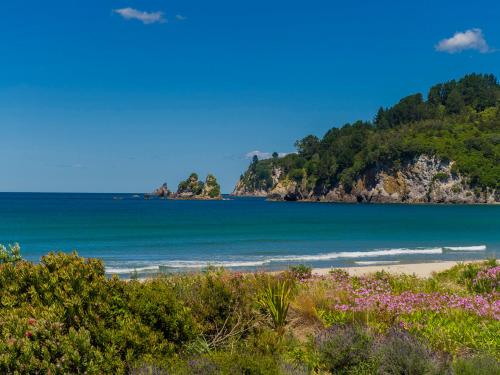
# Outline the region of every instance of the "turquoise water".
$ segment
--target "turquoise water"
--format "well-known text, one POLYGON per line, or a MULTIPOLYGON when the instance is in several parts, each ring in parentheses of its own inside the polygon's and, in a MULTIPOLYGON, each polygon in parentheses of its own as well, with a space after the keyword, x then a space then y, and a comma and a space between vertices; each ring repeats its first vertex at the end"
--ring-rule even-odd
POLYGON ((434 205, 370 205, 270 202, 255 198, 238 198, 222 201, 185 201, 147 200, 132 194, 61 194, 1 193, 0 198, 0 243, 20 243, 24 257, 36 261, 49 250, 78 251, 81 256, 103 258, 108 272, 126 276, 135 269, 141 274, 158 272, 160 266, 164 270, 200 269, 209 263, 239 269, 281 269, 291 264, 302 263, 317 267, 348 266, 386 262, 418 262, 430 260, 457 260, 476 259, 495 256, 500 252, 500 206, 434 205))

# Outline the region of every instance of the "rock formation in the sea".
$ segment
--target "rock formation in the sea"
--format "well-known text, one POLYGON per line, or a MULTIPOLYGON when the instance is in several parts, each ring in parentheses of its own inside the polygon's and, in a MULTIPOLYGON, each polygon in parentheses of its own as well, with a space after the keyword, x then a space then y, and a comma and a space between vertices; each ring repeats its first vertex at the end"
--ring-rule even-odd
POLYGON ((170 189, 169 191, 167 183, 163 183, 159 188, 155 189, 151 195, 156 197, 163 198, 168 198, 171 194, 170 189))
POLYGON ((265 196, 272 200, 305 201, 393 203, 500 203, 500 85, 493 75, 470 74, 460 79, 433 86, 429 91, 426 98, 420 93, 403 98, 391 108, 380 108, 373 122, 360 121, 330 130, 321 138, 311 134, 296 142, 297 152, 280 158, 276 152, 271 159, 259 160, 255 157, 236 185, 233 194, 239 196, 265 196))
POLYGON ((200 181, 196 173, 192 173, 187 179, 179 183, 177 191, 175 194, 171 194, 170 198, 177 199, 209 200, 214 200, 221 199, 221 192, 220 187, 215 176, 211 174, 207 175, 205 182, 200 181))
POLYGON ((211 199, 221 199, 221 192, 220 185, 219 185, 215 176, 211 174, 208 174, 205 181, 203 188, 202 195, 203 197, 207 197, 211 199))

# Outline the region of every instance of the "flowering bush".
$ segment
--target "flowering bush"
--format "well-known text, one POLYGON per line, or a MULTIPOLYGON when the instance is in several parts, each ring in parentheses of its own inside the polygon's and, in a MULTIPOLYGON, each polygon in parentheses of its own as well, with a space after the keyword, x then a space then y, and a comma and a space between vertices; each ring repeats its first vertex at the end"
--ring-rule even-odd
MULTIPOLYGON (((383 273, 360 277, 351 277, 342 271, 332 272, 330 276, 309 283, 306 290, 298 298, 304 302, 304 296, 318 295, 318 284, 322 286, 322 296, 314 302, 314 310, 319 320, 327 327, 337 324, 356 323, 368 325, 378 331, 384 331, 396 324, 418 336, 425 337, 432 346, 438 349, 454 353, 466 350, 482 350, 498 356, 500 345, 500 303, 497 290, 492 286, 497 285, 498 267, 486 265, 473 266, 477 269, 475 278, 482 287, 475 294, 462 287, 452 287, 452 292, 447 292, 439 282, 440 276, 430 280, 423 280, 410 276, 393 276, 383 273)), ((303 314, 311 314, 307 310, 303 314)))
MULTIPOLYGON (((394 293, 387 276, 381 277, 360 277, 351 279, 342 274, 332 274, 333 287, 341 292, 331 301, 333 310, 344 312, 348 311, 359 312, 387 313, 393 315, 409 314, 417 311, 444 312, 454 309, 464 310, 480 316, 500 320, 500 302, 495 294, 465 296, 454 294, 447 294, 435 292, 431 293, 422 292, 404 291, 400 293, 394 293)), ((485 271, 489 281, 492 274, 498 276, 500 273, 485 271)))
POLYGON ((491 268, 479 271, 476 276, 473 280, 472 285, 473 290, 479 293, 483 293, 500 292, 500 266, 496 266, 491 268))

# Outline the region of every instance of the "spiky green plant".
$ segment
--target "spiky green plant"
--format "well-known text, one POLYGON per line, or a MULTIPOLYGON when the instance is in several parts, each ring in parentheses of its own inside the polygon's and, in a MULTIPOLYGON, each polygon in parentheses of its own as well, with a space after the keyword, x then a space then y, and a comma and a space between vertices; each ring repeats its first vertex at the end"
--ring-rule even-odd
POLYGON ((286 324, 288 311, 290 304, 290 300, 292 289, 291 281, 286 280, 280 280, 273 282, 268 282, 265 288, 261 292, 258 298, 258 303, 270 316, 273 328, 280 334, 284 332, 284 328, 286 324))

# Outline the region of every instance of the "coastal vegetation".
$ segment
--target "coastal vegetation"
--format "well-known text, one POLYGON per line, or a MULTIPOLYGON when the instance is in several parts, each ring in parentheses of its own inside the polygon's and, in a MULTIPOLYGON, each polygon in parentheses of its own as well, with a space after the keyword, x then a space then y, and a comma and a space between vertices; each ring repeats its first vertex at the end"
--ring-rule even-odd
POLYGON ((221 195, 220 187, 215 176, 211 174, 207 175, 205 182, 200 181, 196 173, 192 173, 185 181, 180 182, 178 186, 177 193, 173 196, 174 198, 189 199, 220 199, 221 195))
MULTIPOLYGON (((426 98, 421 94, 409 95, 390 108, 380 108, 372 122, 359 121, 330 129, 321 139, 311 134, 296 142, 297 153, 263 160, 253 159, 248 169, 241 177, 235 192, 241 194, 264 191, 271 193, 277 185, 288 186, 293 183, 295 198, 323 196, 328 192, 339 188, 348 193, 369 182, 371 173, 383 171, 394 175, 423 155, 439 163, 450 163, 450 170, 438 170, 439 175, 430 183, 448 181, 457 183, 447 194, 456 193, 462 190, 478 195, 499 190, 500 184, 500 86, 494 75, 470 74, 460 79, 438 84, 430 88, 426 98)), ((391 195, 390 186, 384 186, 391 195)))
POLYGON ((161 198, 180 199, 199 199, 203 200, 216 199, 221 199, 221 190, 216 178, 213 174, 208 174, 204 182, 199 180, 198 174, 193 172, 186 180, 181 181, 178 185, 177 191, 175 193, 170 191, 166 183, 163 184, 151 194, 147 194, 144 196, 148 198, 152 196, 161 198))
POLYGON ((341 270, 332 270, 328 276, 314 276, 305 265, 278 274, 229 272, 223 269, 210 267, 200 273, 163 275, 146 280, 123 280, 106 276, 103 263, 95 259, 85 259, 75 254, 49 253, 36 264, 22 260, 18 246, 2 247, 0 254, 0 373, 16 373, 159 374, 465 374, 498 374, 500 370, 500 266, 493 260, 481 263, 461 264, 425 280, 409 275, 391 275, 383 272, 361 277, 353 277, 341 270))

